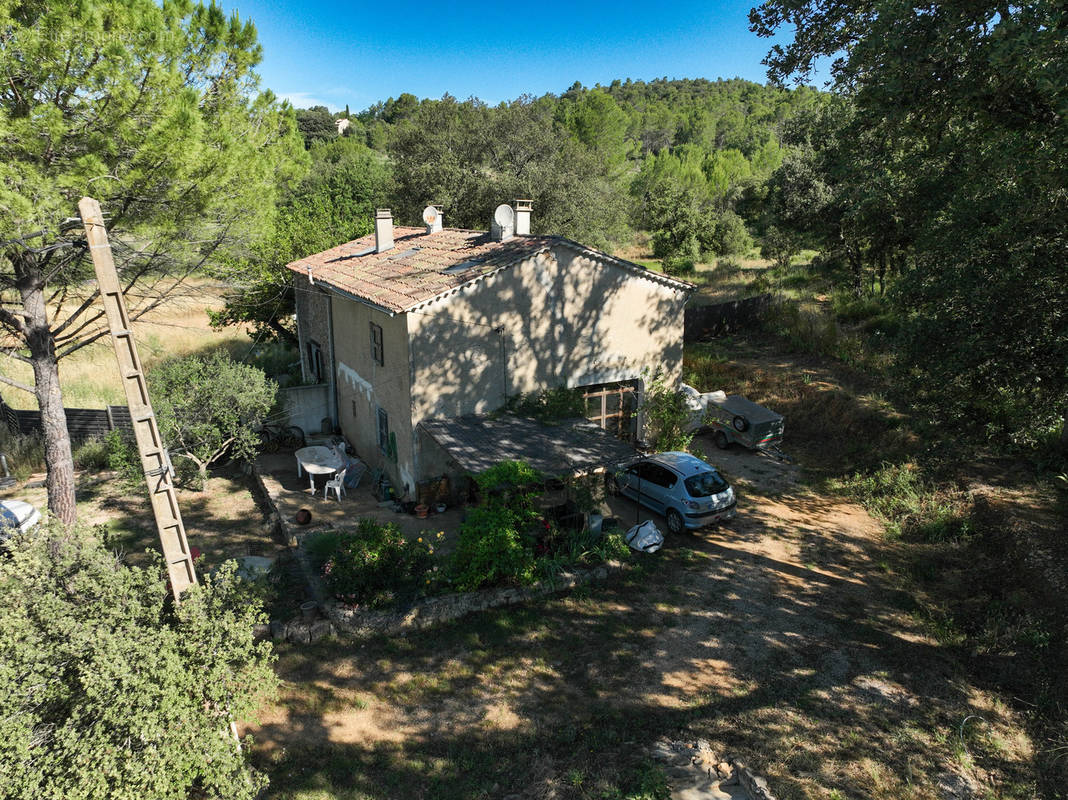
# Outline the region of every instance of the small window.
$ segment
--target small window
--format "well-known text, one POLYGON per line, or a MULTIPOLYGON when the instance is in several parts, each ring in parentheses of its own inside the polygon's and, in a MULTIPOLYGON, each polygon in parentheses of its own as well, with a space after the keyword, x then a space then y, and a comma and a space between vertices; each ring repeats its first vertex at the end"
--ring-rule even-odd
POLYGON ((378 441, 378 446, 383 453, 388 453, 389 449, 389 428, 387 412, 380 407, 377 411, 378 441))
POLYGON ((308 367, 310 375, 317 383, 323 382, 323 357, 321 347, 319 343, 313 340, 309 340, 307 345, 308 367))
POLYGON ((383 331, 380 325, 370 322, 370 339, 372 360, 379 365, 384 365, 383 331))
POLYGON ((669 470, 659 465, 650 463, 645 463, 641 478, 664 488, 671 488, 677 481, 677 476, 669 470))

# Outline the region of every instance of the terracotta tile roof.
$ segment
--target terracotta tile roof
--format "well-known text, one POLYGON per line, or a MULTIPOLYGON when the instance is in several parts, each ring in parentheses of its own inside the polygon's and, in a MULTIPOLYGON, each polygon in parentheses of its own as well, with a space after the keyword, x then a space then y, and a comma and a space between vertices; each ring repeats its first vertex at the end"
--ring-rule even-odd
POLYGON ((424 228, 394 226, 394 248, 380 253, 374 253, 375 235, 371 234, 320 253, 289 263, 288 268, 301 275, 307 275, 310 268, 314 280, 392 312, 405 312, 453 289, 524 260, 558 243, 586 255, 596 257, 646 275, 650 279, 687 291, 693 288, 691 284, 648 271, 641 267, 556 236, 517 236, 502 242, 493 241, 487 232, 447 228, 429 235, 424 228))
POLYGON ((315 280, 394 312, 403 312, 446 292, 503 267, 519 262, 548 248, 556 237, 517 236, 503 242, 493 241, 487 232, 452 229, 427 234, 425 229, 396 226, 394 230, 394 248, 380 253, 374 253, 375 236, 371 234, 323 252, 303 258, 286 265, 295 272, 306 275, 310 266, 315 280))

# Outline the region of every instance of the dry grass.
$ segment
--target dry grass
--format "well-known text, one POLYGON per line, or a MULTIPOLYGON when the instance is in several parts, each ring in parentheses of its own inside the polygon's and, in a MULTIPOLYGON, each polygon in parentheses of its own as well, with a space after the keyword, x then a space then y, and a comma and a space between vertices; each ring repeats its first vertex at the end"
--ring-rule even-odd
MULTIPOLYGON (((221 309, 222 303, 219 289, 208 282, 195 282, 183 293, 133 325, 143 366, 148 369, 164 358, 224 348, 241 355, 253 344, 246 334, 236 328, 213 331, 208 322, 207 309, 221 309)), ((108 404, 118 405, 126 404, 110 341, 106 338, 71 355, 60 362, 60 380, 66 406, 73 408, 102 408, 108 404)), ((0 374, 33 385, 32 368, 27 364, 9 358, 0 363, 0 374)), ((11 407, 21 409, 37 409, 36 399, 31 394, 10 388, 4 388, 4 399, 11 407)))

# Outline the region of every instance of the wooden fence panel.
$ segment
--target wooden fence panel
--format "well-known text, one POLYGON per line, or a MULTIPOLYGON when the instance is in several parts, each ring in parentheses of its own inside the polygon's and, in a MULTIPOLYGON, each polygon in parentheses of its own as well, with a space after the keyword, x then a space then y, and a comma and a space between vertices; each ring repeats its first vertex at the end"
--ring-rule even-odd
MULTIPOLYGON (((124 406, 110 406, 105 409, 92 409, 66 408, 67 428, 72 441, 84 441, 88 439, 104 437, 112 429, 133 429, 128 408, 124 406)), ((41 415, 39 410, 23 410, 11 409, 0 397, 0 415, 11 432, 23 434, 37 434, 42 430, 41 415)))

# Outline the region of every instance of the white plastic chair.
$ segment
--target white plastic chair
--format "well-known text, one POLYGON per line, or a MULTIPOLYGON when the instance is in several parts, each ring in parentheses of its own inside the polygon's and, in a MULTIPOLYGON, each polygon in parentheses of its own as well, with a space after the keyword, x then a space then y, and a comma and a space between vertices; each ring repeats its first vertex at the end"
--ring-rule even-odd
POLYGON ((333 478, 327 481, 324 486, 324 499, 328 499, 330 490, 334 490, 337 496, 338 502, 340 503, 342 495, 346 494, 344 482, 346 471, 344 468, 336 472, 333 478))

